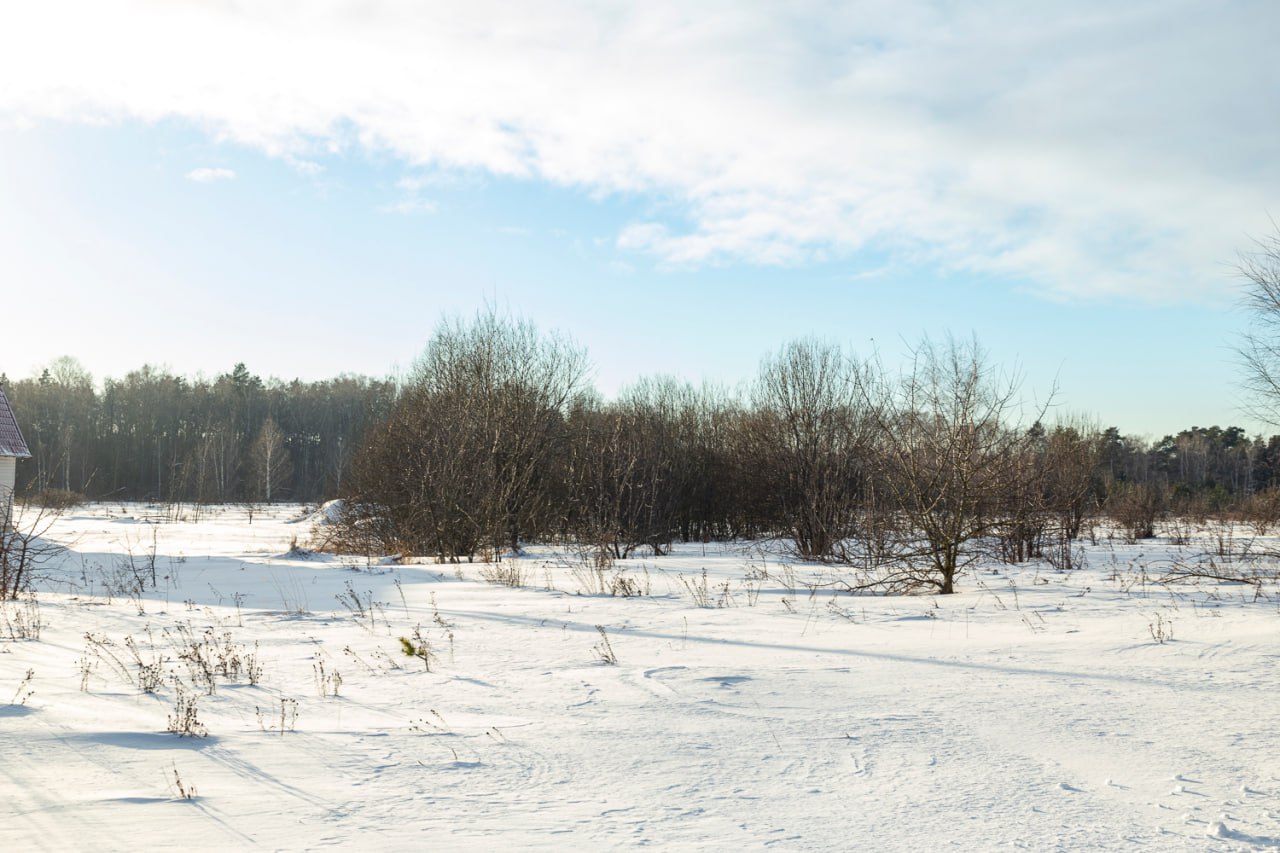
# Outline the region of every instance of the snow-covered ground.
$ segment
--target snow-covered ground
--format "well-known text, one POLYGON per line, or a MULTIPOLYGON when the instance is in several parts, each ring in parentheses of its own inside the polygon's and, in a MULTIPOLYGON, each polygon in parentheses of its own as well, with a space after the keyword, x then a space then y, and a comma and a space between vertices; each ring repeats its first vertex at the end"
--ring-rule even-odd
MULTIPOLYGON (((209 511, 196 523, 156 523, 144 506, 97 505, 67 512, 53 531, 71 549, 38 589, 39 640, 21 640, 34 606, 10 602, 0 623, 0 803, 3 850, 276 849, 450 850, 569 849, 991 850, 1244 850, 1280 848, 1280 612, 1276 588, 1207 582, 1166 587, 1152 581, 1180 551, 1167 541, 1086 545, 1087 566, 1064 576, 1043 565, 995 566, 964 576, 957 596, 851 597, 804 586, 833 573, 745 545, 678 546, 672 556, 618 562, 636 596, 599 594, 616 576, 595 574, 589 559, 538 549, 496 565, 368 565, 366 560, 288 553, 312 534, 296 508, 209 511), (197 703, 189 726, 208 735, 180 737, 179 698, 197 703), (406 657, 402 637, 428 656, 406 657)), ((1180 549, 1186 558, 1209 546, 1202 541, 1180 549)))

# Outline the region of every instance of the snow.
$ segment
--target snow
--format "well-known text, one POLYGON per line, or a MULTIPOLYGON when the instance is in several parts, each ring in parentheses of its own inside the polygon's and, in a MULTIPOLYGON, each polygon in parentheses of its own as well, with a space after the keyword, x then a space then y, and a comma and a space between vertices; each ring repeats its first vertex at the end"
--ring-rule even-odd
POLYGON ((300 520, 307 520, 314 526, 331 526, 337 524, 341 519, 341 515, 344 509, 344 502, 340 498, 323 502, 315 511, 302 516, 300 520))
MULTIPOLYGON (((0 639, 0 787, 6 850, 133 849, 598 849, 640 845, 660 849, 901 850, 946 849, 1251 850, 1280 848, 1280 749, 1276 737, 1278 590, 1210 582, 1161 587, 1145 569, 1176 554, 1169 541, 1085 545, 1088 567, 1061 575, 1042 565, 986 567, 963 578, 957 596, 847 596, 807 588, 841 569, 798 564, 749 544, 677 546, 671 556, 617 562, 643 596, 593 594, 605 585, 585 557, 535 546, 499 565, 380 564, 378 559, 289 554, 300 507, 203 510, 198 522, 167 522, 144 506, 94 505, 64 515, 52 534, 71 548, 38 591, 39 640, 0 639), (197 682, 190 641, 208 637, 205 652, 256 660, 262 676, 218 677, 211 694, 197 682), (205 738, 168 733, 179 692, 195 699, 205 738), (125 638, 162 673, 156 693, 142 693, 125 638), (154 564, 157 588, 133 595, 121 588, 140 574, 149 585, 154 564), (429 650, 430 667, 403 652, 401 638, 429 650), (1172 631, 1158 642, 1153 623, 1172 631)), ((0 624, 6 638, 27 606, 11 601, 0 624)))

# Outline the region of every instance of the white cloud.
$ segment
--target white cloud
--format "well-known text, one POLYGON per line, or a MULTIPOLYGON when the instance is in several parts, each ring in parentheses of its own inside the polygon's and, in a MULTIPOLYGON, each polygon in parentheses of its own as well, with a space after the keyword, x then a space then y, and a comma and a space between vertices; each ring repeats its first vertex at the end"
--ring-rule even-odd
POLYGON ((301 175, 310 176, 315 176, 324 171, 324 167, 319 163, 312 160, 300 158, 290 154, 286 154, 284 159, 288 165, 301 175))
POLYGON ((403 215, 430 214, 436 213, 438 209, 437 205, 430 200, 418 198, 410 198, 397 201, 379 208, 381 212, 403 215))
POLYGON ((192 170, 186 174, 186 178, 193 181, 201 183, 209 183, 234 179, 236 175, 233 170, 225 168, 219 168, 201 167, 192 170))
POLYGON ((785 265, 872 249, 904 261, 1010 276, 1061 296, 1122 294, 1164 297, 1205 293, 1223 282, 1222 265, 1250 235, 1264 232, 1280 169, 1274 150, 1280 116, 1266 101, 1280 74, 1270 55, 1280 7, 1265 0, 1242 0, 1229 6, 1184 0, 1119 4, 1106 0, 1048 5, 996 0, 951 5, 924 0, 783 4, 588 3, 435 5, 410 2, 293 4, 168 3, 47 0, 9 9, 0 36, 0 111, 24 120, 186 119, 223 137, 286 158, 360 146, 399 158, 417 174, 492 174, 550 181, 594 194, 644 192, 665 205, 618 235, 618 245, 682 266, 731 261, 785 265))

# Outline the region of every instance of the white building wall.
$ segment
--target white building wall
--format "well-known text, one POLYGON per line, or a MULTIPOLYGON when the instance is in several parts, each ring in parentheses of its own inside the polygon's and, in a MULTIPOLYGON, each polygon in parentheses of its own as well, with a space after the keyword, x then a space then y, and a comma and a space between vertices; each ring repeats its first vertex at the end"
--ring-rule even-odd
POLYGON ((10 506, 15 485, 16 469, 16 458, 0 456, 0 525, 2 525, 10 506))

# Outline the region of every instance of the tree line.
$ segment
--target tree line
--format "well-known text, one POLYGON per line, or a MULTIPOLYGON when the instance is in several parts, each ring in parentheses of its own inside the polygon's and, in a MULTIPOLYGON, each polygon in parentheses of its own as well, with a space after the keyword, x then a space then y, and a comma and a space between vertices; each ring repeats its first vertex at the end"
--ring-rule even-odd
POLYGON ((1280 436, 1251 438, 1237 427, 1194 427, 1153 442, 1097 427, 1083 418, 1050 419, 1048 406, 1027 404, 1016 377, 1003 374, 975 341, 922 342, 900 372, 822 341, 796 340, 764 358, 755 379, 737 391, 668 378, 647 378, 607 401, 587 382, 587 354, 566 338, 541 333, 531 324, 490 313, 442 322, 404 382, 349 376, 318 382, 263 380, 241 364, 214 378, 188 379, 148 366, 96 387, 88 371, 72 358, 59 359, 30 380, 1 379, 34 455, 18 469, 23 494, 58 492, 91 498, 200 504, 346 497, 348 545, 463 560, 500 553, 534 541, 576 542, 613 561, 642 550, 663 554, 673 542, 775 537, 803 557, 875 569, 877 584, 929 585, 949 592, 956 573, 983 548, 1013 562, 1044 556, 1066 563, 1084 522, 1105 512, 1134 536, 1150 536, 1160 515, 1236 512, 1270 520, 1280 505, 1280 436))
POLYGON ((1028 405, 1016 378, 1001 373, 975 341, 921 342, 907 368, 897 373, 823 341, 795 340, 763 360, 755 380, 738 392, 666 378, 645 379, 607 402, 586 382, 587 356, 570 341, 491 313, 440 325, 385 419, 373 425, 353 464, 346 490, 350 547, 433 555, 447 561, 489 558, 527 542, 568 541, 591 549, 604 560, 622 559, 642 549, 661 555, 675 542, 775 537, 801 557, 862 567, 874 586, 931 586, 948 593, 958 572, 973 558, 992 551, 1012 562, 1043 556, 1067 566, 1085 520, 1109 513, 1131 536, 1149 536, 1162 513, 1270 512, 1280 475, 1280 438, 1249 438, 1239 428, 1195 427, 1152 443, 1076 418, 1049 420, 1047 405, 1028 405))
POLYGON ((68 356, 52 363, 33 378, 13 381, 0 374, 1 381, 33 456, 18 466, 18 491, 25 496, 58 492, 90 498, 200 504, 276 500, 318 501, 342 491, 352 458, 371 425, 387 415, 397 396, 394 382, 349 375, 318 382, 264 380, 240 364, 213 378, 190 379, 147 365, 119 379, 106 378, 98 388, 87 368, 68 356))

